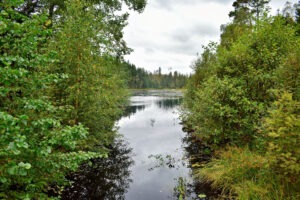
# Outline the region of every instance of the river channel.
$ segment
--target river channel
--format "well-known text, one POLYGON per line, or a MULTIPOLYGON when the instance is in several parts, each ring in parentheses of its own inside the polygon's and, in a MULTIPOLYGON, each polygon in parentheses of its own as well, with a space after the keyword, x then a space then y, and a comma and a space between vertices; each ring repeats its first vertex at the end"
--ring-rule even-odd
POLYGON ((180 199, 180 196, 186 199, 199 199, 198 195, 200 191, 195 192, 197 185, 192 179, 190 165, 187 161, 186 156, 187 143, 184 142, 186 135, 182 130, 179 117, 179 108, 182 101, 182 94, 177 91, 143 91, 135 92, 130 99, 130 104, 126 110, 125 114, 117 123, 119 136, 112 146, 109 158, 105 159, 96 159, 82 166, 79 172, 70 178, 73 183, 70 187, 66 188, 62 196, 64 200, 75 199, 123 200, 157 200, 180 199), (181 189, 184 189, 184 196, 181 195, 181 189))

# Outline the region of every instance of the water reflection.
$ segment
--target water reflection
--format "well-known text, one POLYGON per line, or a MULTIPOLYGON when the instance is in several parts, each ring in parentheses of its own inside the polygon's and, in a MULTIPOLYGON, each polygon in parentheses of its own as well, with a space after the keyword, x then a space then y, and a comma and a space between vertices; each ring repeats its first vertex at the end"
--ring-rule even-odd
POLYGON ((92 164, 91 166, 87 163, 81 166, 79 171, 68 178, 75 183, 65 189, 62 195, 62 200, 90 200, 94 199, 105 200, 125 200, 125 194, 129 187, 130 182, 132 181, 130 178, 130 173, 129 167, 133 165, 132 154, 132 149, 128 147, 128 143, 120 139, 118 139, 112 146, 110 154, 107 159, 97 159, 91 160, 92 164))
POLYGON ((156 121, 155 119, 150 119, 150 123, 153 128, 156 121))
POLYGON ((165 98, 167 99, 163 99, 156 101, 156 105, 160 108, 165 110, 169 110, 172 109, 177 106, 181 104, 182 102, 182 98, 165 98))
POLYGON ((83 165, 78 172, 69 178, 75 184, 65 189, 61 199, 70 200, 83 200, 87 199, 92 200, 151 200, 155 199, 160 200, 172 199, 177 200, 182 197, 187 200, 200 199, 196 196, 204 191, 203 184, 200 185, 193 181, 189 165, 184 158, 187 150, 189 158, 200 152, 192 152, 196 149, 191 141, 182 130, 177 110, 178 107, 182 101, 182 96, 180 92, 161 94, 161 91, 144 91, 141 94, 137 93, 130 99, 130 106, 127 107, 125 114, 118 123, 119 129, 119 133, 124 136, 124 140, 117 140, 113 146, 109 158, 92 160, 93 164, 91 168, 87 163, 83 165), (185 141, 184 147, 182 141, 185 141))
POLYGON ((179 96, 175 97, 163 97, 151 96, 147 96, 147 98, 144 97, 146 96, 135 96, 131 98, 131 100, 130 105, 126 107, 124 113, 123 117, 128 117, 132 116, 138 112, 145 110, 148 107, 154 104, 159 108, 165 110, 171 110, 178 106, 182 103, 182 97, 179 96))
MULTIPOLYGON (((185 145, 185 149, 186 157, 187 157, 189 161, 188 163, 190 168, 194 171, 194 166, 196 163, 197 167, 196 169, 202 165, 206 163, 211 159, 210 155, 210 149, 208 148, 204 145, 194 136, 190 133, 187 133, 185 137, 183 138, 183 142, 185 145)), ((209 200, 220 199, 220 191, 219 191, 212 189, 210 184, 206 182, 200 181, 199 179, 195 179, 192 184, 187 184, 186 189, 187 187, 187 196, 193 196, 196 190, 197 195, 198 194, 204 194, 205 198, 201 198, 203 200, 209 200)))
POLYGON ((144 105, 144 109, 137 112, 129 117, 123 117, 118 124, 120 128, 119 131, 129 142, 131 147, 133 148, 135 165, 130 167, 132 172, 131 177, 133 181, 130 185, 130 188, 126 194, 126 199, 131 200, 151 200, 155 199, 159 200, 176 199, 173 194, 179 177, 183 177, 187 180, 190 179, 189 170, 183 162, 182 138, 184 137, 178 114, 177 109, 181 102, 182 94, 178 92, 174 93, 170 92, 163 94, 159 91, 145 91, 134 95, 131 99, 131 106, 144 105))
POLYGON ((145 105, 130 105, 132 106, 127 106, 125 109, 123 117, 129 117, 140 111, 144 110, 146 107, 145 105))
POLYGON ((171 90, 165 89, 167 90, 133 90, 132 92, 132 96, 149 96, 166 97, 182 97, 183 95, 181 91, 179 90, 171 90))

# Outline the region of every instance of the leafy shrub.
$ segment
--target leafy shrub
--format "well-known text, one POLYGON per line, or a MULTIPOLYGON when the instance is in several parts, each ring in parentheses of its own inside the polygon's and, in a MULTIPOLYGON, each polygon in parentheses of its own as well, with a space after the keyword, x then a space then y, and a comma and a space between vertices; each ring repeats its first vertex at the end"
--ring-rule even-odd
MULTIPOLYGON (((195 74, 188 85, 186 100, 185 104, 188 110, 185 116, 187 123, 191 124, 193 130, 195 130, 195 134, 205 142, 215 148, 230 144, 242 146, 249 144, 251 148, 255 148, 258 135, 257 130, 260 125, 262 117, 266 115, 269 107, 275 99, 272 90, 285 88, 285 83, 290 83, 296 91, 297 89, 297 76, 284 77, 284 74, 291 74, 282 69, 288 62, 285 58, 296 54, 299 40, 295 35, 295 28, 288 26, 279 18, 275 17, 258 22, 251 32, 247 31, 238 37, 234 43, 232 43, 230 48, 226 47, 218 46, 217 50, 211 59, 207 59, 207 53, 203 54, 196 66, 195 74), (283 77, 280 82, 279 77, 283 77)), ((290 66, 299 66, 296 63, 292 64, 290 62, 290 66)))
POLYGON ((267 144, 268 144, 267 151, 268 149, 267 157, 271 159, 270 167, 278 176, 286 186, 292 190, 296 190, 300 193, 300 179, 299 181, 300 173, 300 148, 299 144, 300 138, 300 102, 292 99, 292 93, 284 92, 279 99, 275 102, 273 107, 270 112, 268 117, 264 121, 263 125, 266 136, 267 144))

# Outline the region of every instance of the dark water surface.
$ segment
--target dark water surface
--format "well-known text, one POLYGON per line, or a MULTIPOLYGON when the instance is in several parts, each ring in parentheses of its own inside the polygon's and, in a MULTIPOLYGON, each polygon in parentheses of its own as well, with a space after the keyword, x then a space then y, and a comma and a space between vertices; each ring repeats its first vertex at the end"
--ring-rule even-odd
POLYGON ((188 163, 185 158, 187 146, 183 142, 186 135, 182 130, 180 123, 178 109, 182 99, 180 92, 172 91, 152 91, 142 92, 138 91, 130 98, 130 105, 127 109, 123 118, 121 118, 117 124, 121 137, 117 139, 112 146, 110 155, 108 159, 96 159, 82 166, 78 173, 69 178, 74 182, 72 186, 66 188, 62 196, 65 199, 75 199, 124 200, 157 200, 178 199, 179 195, 178 189, 180 185, 185 185, 185 199, 199 199, 194 191, 197 186, 193 181, 191 177, 191 170, 188 163))

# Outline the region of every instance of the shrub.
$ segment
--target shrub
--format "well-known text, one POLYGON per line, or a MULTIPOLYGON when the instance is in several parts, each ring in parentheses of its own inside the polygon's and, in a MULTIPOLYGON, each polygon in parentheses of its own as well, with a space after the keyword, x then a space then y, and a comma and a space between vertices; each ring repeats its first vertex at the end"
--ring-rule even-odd
POLYGON ((270 111, 269 116, 264 119, 263 126, 268 146, 267 149, 268 150, 267 155, 271 161, 270 165, 271 169, 275 172, 285 185, 287 190, 296 190, 300 193, 300 179, 299 181, 300 173, 300 148, 299 144, 300 138, 300 102, 292 99, 292 93, 284 92, 277 101, 274 102, 273 107, 270 111))

